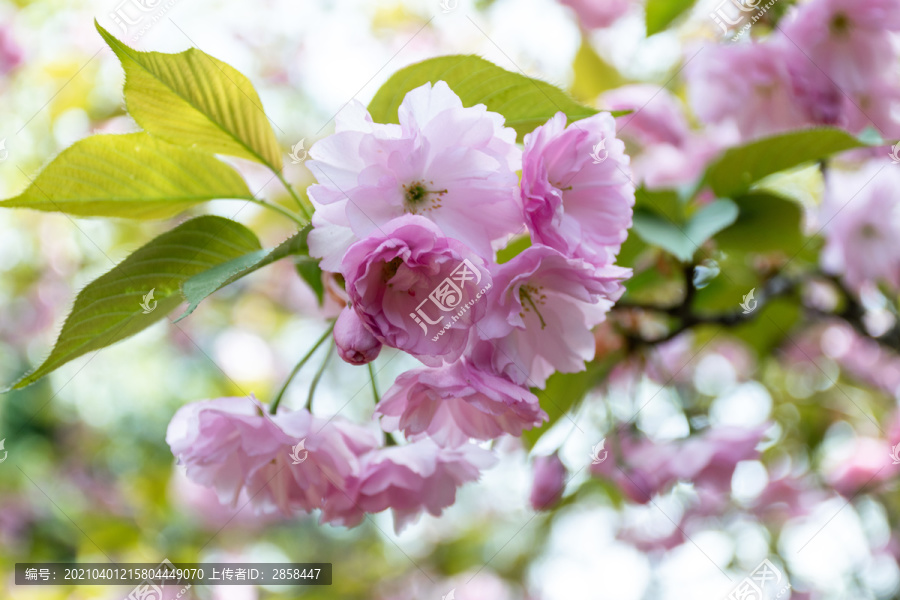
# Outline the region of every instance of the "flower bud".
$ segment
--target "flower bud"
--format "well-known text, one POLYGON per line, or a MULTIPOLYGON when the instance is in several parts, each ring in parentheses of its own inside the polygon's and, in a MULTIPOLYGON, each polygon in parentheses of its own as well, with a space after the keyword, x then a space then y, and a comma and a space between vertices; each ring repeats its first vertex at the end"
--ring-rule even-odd
POLYGON ((371 362, 379 355, 382 345, 363 324, 356 312, 351 307, 346 307, 342 311, 336 322, 333 333, 334 340, 340 357, 347 363, 355 365, 362 365, 371 362))
POLYGON ((559 501, 562 496, 565 485, 566 470, 556 453, 549 456, 535 457, 534 462, 534 480, 530 498, 531 505, 536 510, 549 510, 559 501))

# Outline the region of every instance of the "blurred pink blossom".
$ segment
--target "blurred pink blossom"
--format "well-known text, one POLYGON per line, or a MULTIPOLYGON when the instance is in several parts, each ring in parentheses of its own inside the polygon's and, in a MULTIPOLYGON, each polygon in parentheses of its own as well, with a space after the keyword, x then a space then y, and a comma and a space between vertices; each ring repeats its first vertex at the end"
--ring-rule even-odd
POLYGON ((21 48, 15 41, 13 37, 11 27, 5 24, 0 24, 0 75, 4 75, 10 72, 22 63, 23 57, 23 53, 21 48))
POLYGON ((714 136, 691 132, 682 103, 670 92, 664 88, 646 84, 635 84, 621 87, 605 93, 600 97, 600 104, 610 110, 629 110, 634 112, 617 118, 618 135, 626 141, 632 154, 631 165, 635 178, 649 188, 674 187, 693 182, 705 168, 708 162, 730 141, 723 128, 717 128, 714 136))
POLYGON ((561 3, 574 9, 581 24, 588 29, 607 28, 627 13, 632 6, 636 4, 633 0, 560 0, 561 3))
POLYGON ((557 453, 547 456, 539 456, 534 458, 534 478, 530 498, 530 502, 533 509, 537 511, 552 509, 562 496, 566 481, 566 469, 559 458, 557 453))
POLYGON ((841 461, 825 474, 826 482, 839 493, 847 497, 854 497, 865 488, 874 488, 883 482, 896 477, 900 472, 900 465, 893 464, 891 453, 891 446, 885 440, 867 437, 858 437, 853 442, 852 449, 845 460, 841 461))
POLYGON ((655 442, 646 438, 638 439, 631 433, 620 432, 617 444, 610 449, 610 459, 591 467, 593 474, 609 478, 618 484, 627 497, 635 502, 646 503, 655 495, 665 492, 677 481, 690 481, 699 491, 714 495, 727 494, 730 490, 733 473, 739 462, 757 458, 759 454, 756 447, 762 438, 765 428, 744 429, 731 426, 721 426, 683 440, 668 442, 655 442))
POLYGON ((819 216, 826 243, 821 255, 822 266, 828 272, 841 275, 848 286, 858 292, 867 283, 885 283, 895 290, 900 288, 900 244, 896 243, 900 235, 900 202, 895 194, 900 185, 900 172, 885 160, 875 160, 856 171, 828 170, 826 192, 819 216))
POLYGON ((798 46, 815 66, 826 73, 844 93, 854 93, 866 90, 870 83, 878 80, 896 65, 897 55, 891 41, 891 33, 900 31, 900 4, 893 0, 813 0, 794 7, 794 13, 787 16, 779 27, 782 34, 798 46))

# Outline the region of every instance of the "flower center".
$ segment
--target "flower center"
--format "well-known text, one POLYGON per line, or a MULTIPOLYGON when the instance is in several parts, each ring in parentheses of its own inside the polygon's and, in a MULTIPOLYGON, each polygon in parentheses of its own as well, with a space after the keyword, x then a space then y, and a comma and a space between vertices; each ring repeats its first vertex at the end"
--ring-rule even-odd
MULTIPOLYGON (((447 193, 447 189, 440 190, 428 189, 423 181, 417 181, 412 183, 403 185, 405 205, 406 212, 412 214, 417 214, 438 208, 440 208, 441 196, 447 193)), ((433 187, 433 180, 429 182, 433 187)))
POLYGON ((541 314, 538 305, 544 305, 546 301, 546 295, 541 292, 542 286, 536 287, 526 284, 519 287, 519 298, 524 310, 520 313, 520 317, 525 318, 526 313, 534 311, 539 320, 542 330, 547 326, 541 314))
POLYGON ((849 18, 844 13, 838 13, 833 18, 830 24, 830 31, 836 36, 841 36, 847 34, 850 28, 851 22, 849 18))
POLYGON ((877 228, 873 225, 869 223, 864 225, 860 230, 860 234, 863 239, 869 240, 879 238, 880 234, 877 228))
POLYGON ((401 264, 403 264, 403 260, 401 257, 397 257, 385 264, 382 270, 382 279, 383 283, 390 285, 388 282, 395 276, 401 264))

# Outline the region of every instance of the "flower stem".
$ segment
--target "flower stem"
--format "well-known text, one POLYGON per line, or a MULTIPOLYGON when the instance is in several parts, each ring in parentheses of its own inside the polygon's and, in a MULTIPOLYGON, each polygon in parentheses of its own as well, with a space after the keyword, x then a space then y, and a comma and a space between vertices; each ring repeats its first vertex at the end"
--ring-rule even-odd
POLYGON ((276 175, 282 184, 295 201, 300 209, 304 217, 308 221, 312 218, 306 207, 291 185, 284 177, 281 172, 276 172, 276 175))
POLYGON ((249 200, 252 202, 263 207, 274 211, 290 219, 300 226, 301 229, 307 225, 308 223, 302 220, 294 213, 276 204, 267 202, 256 198, 249 200))
POLYGON ((380 401, 380 397, 378 392, 376 383, 374 370, 371 362, 367 364, 373 395, 377 405, 380 401))
POLYGON ((282 398, 293 379, 312 356, 331 334, 334 328, 334 322, 328 329, 319 339, 305 356, 299 361, 290 374, 270 406, 269 414, 275 414, 282 398))
POLYGON ((306 404, 308 408, 311 407, 314 394, 319 383, 322 377, 327 364, 333 352, 334 346, 335 346, 333 340, 328 349, 323 361, 315 375, 311 384, 306 404))

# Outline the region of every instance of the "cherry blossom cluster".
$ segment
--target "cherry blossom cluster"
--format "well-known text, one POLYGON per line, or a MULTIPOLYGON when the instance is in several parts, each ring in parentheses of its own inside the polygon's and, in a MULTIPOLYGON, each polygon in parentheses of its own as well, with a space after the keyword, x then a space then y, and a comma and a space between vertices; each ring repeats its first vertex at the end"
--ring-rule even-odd
POLYGON ((631 271, 613 264, 631 223, 634 192, 623 142, 616 138, 614 118, 606 112, 569 124, 562 112, 524 137, 524 148, 516 144, 516 132, 482 105, 468 107, 441 81, 409 91, 399 108, 397 124, 375 123, 364 107, 354 101, 337 116, 335 133, 313 145, 307 165, 318 181, 307 190, 315 210, 308 242, 323 271, 342 277, 347 304, 335 322, 333 337, 341 359, 353 365, 368 364, 387 346, 408 353, 424 365, 401 374, 373 410, 382 432, 335 417, 326 421, 303 410, 280 410, 271 416, 256 400, 225 398, 182 407, 169 427, 168 441, 193 482, 215 488, 221 501, 233 503, 245 492, 258 512, 321 511, 322 521, 353 526, 368 514, 391 508, 398 529, 425 511, 437 515, 454 502, 457 487, 475 479, 496 460, 483 442, 538 426, 548 418, 532 389, 543 389, 550 374, 579 372, 596 351, 592 330, 621 295, 631 271), (498 263, 498 254, 514 241, 522 250, 498 263), (299 440, 304 440, 304 460, 290 453, 299 440))
POLYGON ((692 51, 693 56, 686 68, 690 100, 695 113, 707 124, 728 122, 747 138, 782 132, 812 125, 833 125, 857 133, 873 127, 886 139, 900 137, 900 130, 891 114, 900 99, 900 78, 895 67, 898 57, 892 38, 900 29, 900 5, 894 0, 814 0, 793 8, 778 24, 774 32, 762 41, 724 45, 708 45, 692 51))

